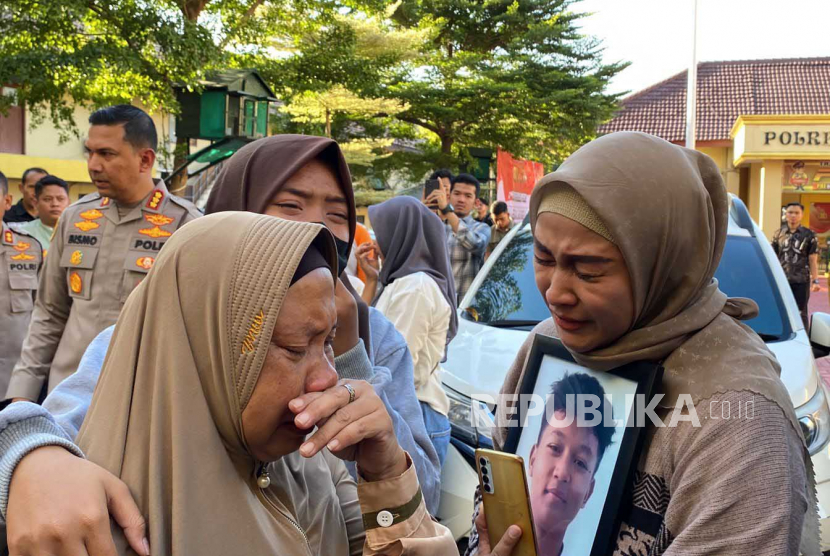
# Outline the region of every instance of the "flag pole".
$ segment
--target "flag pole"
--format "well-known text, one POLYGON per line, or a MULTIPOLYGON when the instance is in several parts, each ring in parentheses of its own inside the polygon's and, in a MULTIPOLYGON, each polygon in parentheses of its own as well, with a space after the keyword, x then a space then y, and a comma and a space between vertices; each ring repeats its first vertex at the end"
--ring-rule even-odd
POLYGON ((688 71, 687 90, 686 123, 686 140, 685 144, 687 148, 695 149, 696 133, 696 111, 697 89, 697 54, 696 50, 697 40, 697 28, 698 0, 692 0, 693 6, 693 26, 692 49, 692 59, 690 67, 688 71))

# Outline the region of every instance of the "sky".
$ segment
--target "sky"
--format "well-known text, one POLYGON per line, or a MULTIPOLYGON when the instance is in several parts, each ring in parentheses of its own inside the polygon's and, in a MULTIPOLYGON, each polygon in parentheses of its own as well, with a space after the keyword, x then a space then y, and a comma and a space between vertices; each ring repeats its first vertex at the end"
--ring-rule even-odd
MULTIPOLYGON (((693 0, 583 0, 571 5, 574 11, 593 14, 581 20, 582 33, 602 39, 604 49, 603 62, 628 61, 632 63, 612 81, 609 92, 639 91, 688 68, 692 58, 693 0)), ((827 38, 826 22, 830 21, 830 0, 698 0, 698 32, 697 53, 698 61, 711 61, 830 56, 830 42, 827 38)))

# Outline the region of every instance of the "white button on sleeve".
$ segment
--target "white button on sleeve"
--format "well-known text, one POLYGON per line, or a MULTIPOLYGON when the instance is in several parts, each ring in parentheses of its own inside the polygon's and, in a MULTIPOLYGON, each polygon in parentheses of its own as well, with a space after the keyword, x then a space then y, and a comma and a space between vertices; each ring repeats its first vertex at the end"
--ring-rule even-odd
POLYGON ((377 521, 380 526, 385 528, 389 527, 394 523, 394 519, 393 515, 389 511, 383 510, 378 513, 377 517, 377 521))

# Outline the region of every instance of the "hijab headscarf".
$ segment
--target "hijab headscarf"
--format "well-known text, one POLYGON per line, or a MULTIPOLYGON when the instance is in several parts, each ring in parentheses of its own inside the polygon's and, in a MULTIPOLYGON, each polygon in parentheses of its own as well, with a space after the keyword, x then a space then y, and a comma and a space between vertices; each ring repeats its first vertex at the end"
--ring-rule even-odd
MULTIPOLYGON (((748 390, 777 404, 789 419, 797 435, 802 435, 790 398, 780 379, 780 367, 775 357, 753 330, 738 321, 756 317, 759 307, 749 299, 727 298, 713 277, 723 254, 727 231, 729 200, 719 169, 712 159, 697 151, 680 147, 648 134, 622 131, 598 138, 579 149, 554 172, 543 177, 536 185, 530 201, 531 226, 534 230, 542 207, 550 196, 561 196, 563 186, 572 188, 597 215, 623 256, 631 279, 635 313, 632 328, 609 345, 586 353, 570 352, 581 365, 603 372, 632 362, 646 360, 661 363, 665 370, 661 386, 661 408, 675 408, 679 395, 689 394, 695 404, 719 393, 748 390)), ((502 394, 516 394, 524 376, 524 362, 515 362, 502 387, 502 394)), ((814 475, 807 446, 803 447, 810 485, 810 498, 815 501, 814 475)), ((817 521, 810 515, 804 523, 811 543, 817 529, 817 521)), ((498 407, 498 424, 506 423, 510 402, 498 407)), ((496 445, 502 445, 508 433, 504 426, 495 430, 496 445)), ((556 327, 545 321, 552 334, 556 327)))
MULTIPOLYGON (((245 211, 264 214, 272 200, 290 178, 308 163, 316 159, 327 163, 336 173, 348 205, 349 223, 349 241, 345 248, 340 248, 341 240, 335 238, 341 259, 347 261, 354 241, 356 224, 356 211, 353 189, 348 165, 337 143, 331 139, 323 137, 287 134, 267 137, 255 141, 241 148, 227 161, 212 187, 206 207, 206 214, 228 211, 245 211)), ((371 355, 371 349, 368 307, 345 276, 341 282, 355 299, 358 308, 359 336, 363 341, 367 352, 371 355)), ((341 263, 339 270, 341 277, 346 265, 341 263)))
MULTIPOLYGON (((197 219, 172 235, 147 277, 128 299, 118 321, 91 406, 77 440, 87 457, 123 480, 148 518, 148 536, 153 554, 198 554, 202 556, 223 556, 243 552, 251 554, 301 554, 314 552, 302 532, 286 516, 301 514, 290 497, 273 494, 293 486, 278 479, 268 491, 259 491, 256 484, 256 463, 244 439, 241 418, 262 370, 278 314, 297 267, 311 245, 316 245, 331 268, 337 263, 333 237, 323 226, 243 213, 226 213, 197 219)), ((334 489, 331 471, 318 459, 305 460, 294 453, 273 464, 279 477, 291 468, 311 497, 334 489)), ((342 516, 336 506, 328 510, 317 504, 318 521, 329 527, 327 540, 339 548, 331 553, 347 554, 349 542, 342 530, 342 516)), ((127 552, 119 527, 113 529, 121 553, 127 552)))
POLYGON ((378 277, 379 288, 372 305, 376 304, 384 288, 397 279, 422 271, 434 280, 451 309, 451 318, 446 340, 447 346, 457 333, 458 323, 456 295, 447 246, 445 229, 442 221, 422 203, 412 197, 400 196, 386 201, 380 204, 369 207, 368 212, 381 251, 384 255, 384 261, 378 277))

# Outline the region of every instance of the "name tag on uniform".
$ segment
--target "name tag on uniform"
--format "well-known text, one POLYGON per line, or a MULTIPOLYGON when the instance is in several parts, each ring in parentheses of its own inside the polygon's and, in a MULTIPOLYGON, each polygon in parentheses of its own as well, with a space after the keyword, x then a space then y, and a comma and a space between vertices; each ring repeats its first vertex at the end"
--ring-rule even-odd
POLYGON ((166 241, 161 240, 157 240, 140 238, 133 238, 131 241, 131 249, 136 250, 156 252, 160 251, 166 241))
POLYGON ((95 246, 99 243, 100 235, 86 234, 70 234, 68 238, 68 245, 76 245, 95 246))

